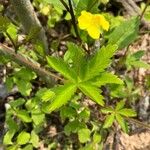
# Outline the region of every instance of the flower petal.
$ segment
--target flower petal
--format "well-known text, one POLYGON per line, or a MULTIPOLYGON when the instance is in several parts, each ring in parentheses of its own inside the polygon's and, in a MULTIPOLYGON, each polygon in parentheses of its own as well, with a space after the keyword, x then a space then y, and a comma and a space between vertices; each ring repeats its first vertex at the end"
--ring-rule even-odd
POLYGON ((108 31, 109 27, 109 23, 105 18, 104 16, 99 14, 95 14, 95 18, 96 18, 98 23, 104 30, 108 31))
POLYGON ((81 29, 87 29, 91 23, 92 15, 91 13, 84 11, 83 12, 82 10, 81 15, 78 19, 79 27, 81 29))
POLYGON ((91 27, 87 28, 88 34, 94 39, 98 39, 100 36, 100 32, 101 34, 100 30, 101 29, 96 27, 96 26, 89 26, 91 27))

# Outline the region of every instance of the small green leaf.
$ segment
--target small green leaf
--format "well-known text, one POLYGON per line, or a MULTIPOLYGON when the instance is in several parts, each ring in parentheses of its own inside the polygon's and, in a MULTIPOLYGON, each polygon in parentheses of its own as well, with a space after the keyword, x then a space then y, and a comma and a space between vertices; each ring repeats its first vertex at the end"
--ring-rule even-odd
POLYGON ((114 109, 110 107, 106 108, 102 108, 101 111, 103 114, 108 114, 114 112, 114 109))
POLYGON ((41 125, 45 123, 45 114, 42 112, 41 111, 39 108, 35 108, 37 109, 32 109, 31 113, 31 117, 33 121, 36 126, 41 125))
MULTIPOLYGON (((21 149, 22 150, 33 150, 33 146, 30 144, 28 144, 28 145, 21 149)), ((15 148, 15 150, 16 150, 16 149, 15 148)))
POLYGON ((82 143, 86 143, 86 142, 90 141, 90 133, 91 133, 89 129, 85 128, 84 129, 80 129, 78 132, 79 141, 82 143))
POLYGON ((30 143, 32 143, 32 145, 36 148, 40 147, 39 146, 39 138, 37 134, 36 135, 35 131, 32 131, 31 134, 30 143))
POLYGON ((13 144, 12 141, 11 141, 16 131, 17 130, 11 129, 7 132, 6 133, 4 136, 3 143, 4 144, 6 145, 13 144))
POLYGON ((99 104, 99 105, 104 106, 103 96, 99 93, 101 92, 100 89, 99 90, 96 86, 89 84, 91 83, 85 82, 83 82, 79 84, 79 88, 85 95, 89 97, 94 101, 99 104))
POLYGON ((50 56, 48 56, 47 59, 49 66, 52 67, 52 68, 60 73, 65 77, 70 80, 75 82, 76 80, 77 82, 77 76, 75 72, 70 68, 68 64, 63 61, 63 59, 50 56))
POLYGON ((8 103, 12 106, 11 107, 15 108, 20 106, 24 104, 25 102, 26 101, 22 98, 19 98, 19 99, 11 101, 8 103))
POLYGON ((141 50, 139 51, 138 51, 132 54, 131 56, 129 55, 130 58, 132 58, 132 60, 136 61, 142 59, 140 58, 144 55, 145 51, 141 50))
POLYGON ((126 108, 124 108, 120 110, 119 109, 118 113, 124 116, 129 117, 136 117, 137 115, 137 114, 134 110, 126 108))
POLYGON ((50 104, 45 104, 47 105, 43 106, 43 111, 46 112, 50 113, 51 112, 59 108, 65 104, 68 102, 66 101, 69 101, 74 94, 77 88, 75 87, 77 86, 70 83, 67 84, 63 85, 64 86, 60 86, 56 88, 55 89, 55 93, 56 95, 50 104))
POLYGON ((77 133, 80 129, 85 128, 86 128, 86 124, 83 122, 78 121, 80 120, 75 120, 70 122, 65 126, 64 130, 66 135, 70 135, 70 133, 77 133))
POLYGON ((116 119, 121 127, 125 133, 128 133, 128 127, 124 119, 121 115, 117 114, 115 115, 116 119))
POLYGON ((123 81, 116 76, 116 75, 109 73, 106 72, 101 74, 100 75, 95 77, 96 78, 91 79, 92 84, 99 87, 102 85, 109 84, 123 84, 123 81))
POLYGON ((77 5, 76 10, 77 16, 80 15, 81 11, 83 11, 84 10, 89 11, 93 13, 97 13, 98 11, 98 7, 100 3, 100 1, 98 0, 91 0, 93 1, 89 0, 79 0, 78 4, 77 5))
POLYGON ((17 36, 17 31, 18 31, 15 25, 11 23, 11 25, 10 23, 7 29, 7 32, 9 35, 14 41, 15 42, 16 41, 18 34, 17 36))
POLYGON ((10 20, 6 17, 0 15, 0 32, 4 31, 5 32, 10 24, 11 23, 10 20))
POLYGON ((15 82, 17 86, 20 93, 25 96, 29 96, 32 90, 32 84, 28 81, 16 79, 15 82))
POLYGON ((108 43, 109 44, 116 44, 120 47, 118 48, 121 49, 127 46, 131 43, 136 39, 139 27, 140 21, 139 22, 139 17, 134 17, 127 21, 125 21, 115 28, 109 36, 108 43))
POLYGON ((62 108, 60 112, 60 115, 62 119, 68 118, 72 118, 76 116, 77 114, 76 110, 71 107, 68 107, 66 106, 62 108))
POLYGON ((94 133, 93 138, 93 142, 96 144, 100 142, 102 138, 102 136, 100 134, 96 133, 94 133))
POLYGON ((137 67, 140 68, 150 69, 150 64, 145 63, 147 62, 141 61, 132 61, 134 62, 130 62, 130 66, 131 65, 137 68, 137 67))
POLYGON ((116 106, 115 110, 119 110, 123 108, 125 104, 125 101, 121 100, 123 101, 118 102, 116 106))
POLYGON ((30 117, 28 112, 27 111, 22 109, 23 110, 16 110, 16 113, 17 117, 21 119, 22 121, 27 123, 32 121, 31 117, 30 117))
POLYGON ((81 119, 85 121, 85 122, 88 121, 88 120, 90 116, 90 110, 87 108, 83 109, 79 114, 79 119, 81 119))
POLYGON ((24 81, 29 81, 36 78, 36 74, 32 71, 26 68, 22 68, 17 72, 15 73, 15 77, 19 79, 26 80, 24 81))
POLYGON ((30 139, 30 134, 24 131, 23 131, 18 135, 17 139, 17 143, 20 145, 23 145, 28 143, 30 139))
POLYGON ((107 128, 111 127, 115 119, 115 114, 113 112, 112 114, 107 116, 104 123, 103 128, 107 128))

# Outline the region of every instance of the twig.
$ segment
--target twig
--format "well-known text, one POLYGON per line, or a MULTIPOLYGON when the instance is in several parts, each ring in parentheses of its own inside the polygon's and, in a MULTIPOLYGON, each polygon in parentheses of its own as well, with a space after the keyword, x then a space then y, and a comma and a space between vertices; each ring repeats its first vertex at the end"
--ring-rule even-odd
POLYGON ((24 56, 19 53, 16 54, 14 50, 13 49, 6 46, 7 45, 0 44, 0 54, 5 55, 7 56, 15 62, 19 64, 20 65, 22 65, 32 70, 33 71, 39 76, 47 83, 51 85, 49 86, 53 86, 53 81, 52 77, 58 79, 62 81, 63 81, 65 80, 55 74, 51 72, 44 69, 45 68, 40 67, 40 65, 38 64, 32 63, 34 62, 30 60, 32 59, 28 59, 24 57, 24 56))

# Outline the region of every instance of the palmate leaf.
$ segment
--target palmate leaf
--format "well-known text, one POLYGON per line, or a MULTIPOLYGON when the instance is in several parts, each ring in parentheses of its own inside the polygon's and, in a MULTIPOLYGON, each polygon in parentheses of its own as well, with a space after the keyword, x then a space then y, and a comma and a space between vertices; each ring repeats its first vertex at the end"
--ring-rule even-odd
POLYGON ((98 51, 97 52, 87 63, 86 67, 85 65, 86 69, 85 76, 85 80, 91 79, 92 78, 98 75, 99 75, 99 73, 104 71, 104 69, 106 69, 110 63, 111 62, 110 58, 113 56, 116 51, 118 47, 117 45, 110 45, 112 44, 108 45, 105 48, 104 46, 98 51))
POLYGON ((104 73, 99 74, 101 75, 94 77, 96 78, 91 79, 92 84, 99 87, 102 85, 109 84, 107 83, 112 84, 123 84, 123 81, 116 76, 116 75, 106 72, 104 73))
POLYGON ((135 40, 137 36, 140 22, 138 17, 135 17, 131 19, 122 23, 113 30, 115 31, 111 31, 113 32, 109 35, 108 44, 117 44, 119 48, 120 49, 121 49, 127 46, 135 40))
POLYGON ((104 102, 103 99, 104 99, 102 95, 100 93, 100 88, 99 90, 96 86, 89 84, 91 83, 85 82, 81 83, 80 82, 79 88, 83 93, 97 103, 102 106, 104 106, 104 102))
POLYGON ((51 57, 53 56, 48 56, 47 59, 49 66, 52 67, 52 68, 60 73, 65 77, 70 80, 74 82, 77 80, 77 76, 74 70, 71 69, 68 64, 63 61, 63 59, 59 58, 51 57))
POLYGON ((47 113, 49 113, 59 108, 65 104, 68 102, 66 101, 69 101, 74 94, 77 88, 76 85, 70 83, 66 84, 62 86, 58 87, 54 89, 55 95, 56 95, 50 104, 45 103, 47 104, 43 106, 43 111, 47 113))

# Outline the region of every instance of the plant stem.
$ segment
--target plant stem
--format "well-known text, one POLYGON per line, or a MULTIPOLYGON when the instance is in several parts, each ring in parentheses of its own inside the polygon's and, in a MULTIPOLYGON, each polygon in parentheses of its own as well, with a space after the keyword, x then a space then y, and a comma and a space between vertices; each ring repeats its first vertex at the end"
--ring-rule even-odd
POLYGON ((15 50, 16 53, 17 50, 18 49, 16 44, 8 32, 7 31, 5 32, 7 36, 11 42, 15 50))
POLYGON ((71 0, 68 0, 70 9, 70 13, 72 20, 72 22, 76 35, 80 41, 80 35, 79 37, 78 29, 76 23, 76 21, 73 9, 72 5, 71 0))
POLYGON ((147 9, 150 2, 150 0, 147 0, 146 4, 140 16, 140 19, 141 21, 143 17, 145 12, 146 12, 146 8, 147 9))
POLYGON ((61 2, 68 12, 70 12, 70 10, 65 1, 64 0, 60 0, 60 2, 61 2))
POLYGON ((50 84, 48 85, 53 86, 53 83, 54 79, 52 79, 52 77, 62 81, 64 82, 64 79, 63 79, 55 74, 51 72, 44 69, 45 68, 40 67, 40 64, 36 63, 32 63, 34 62, 32 59, 32 62, 30 58, 28 59, 19 53, 16 54, 14 50, 13 49, 6 46, 7 45, 0 44, 0 54, 8 56, 9 58, 20 65, 22 65, 30 69, 35 72, 35 73, 45 81, 45 83, 50 84))

